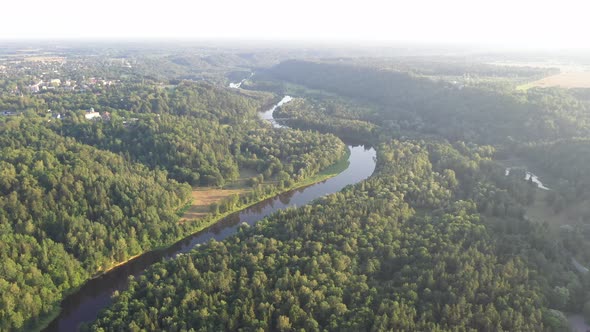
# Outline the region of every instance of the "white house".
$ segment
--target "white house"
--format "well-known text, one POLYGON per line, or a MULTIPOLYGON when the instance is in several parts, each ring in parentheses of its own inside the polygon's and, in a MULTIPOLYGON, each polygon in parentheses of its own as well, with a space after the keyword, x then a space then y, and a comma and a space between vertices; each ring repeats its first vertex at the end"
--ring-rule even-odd
POLYGON ((89 120, 97 118, 100 118, 101 116, 99 112, 94 111, 94 108, 90 108, 90 110, 87 110, 85 116, 86 119, 89 120))

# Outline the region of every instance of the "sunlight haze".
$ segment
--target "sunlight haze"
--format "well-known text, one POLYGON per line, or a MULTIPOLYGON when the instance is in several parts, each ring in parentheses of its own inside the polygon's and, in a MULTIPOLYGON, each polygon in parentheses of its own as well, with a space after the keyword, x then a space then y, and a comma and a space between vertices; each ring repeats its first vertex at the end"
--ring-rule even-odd
POLYGON ((575 0, 161 0, 4 0, 0 8, 0 287, 0 332, 185 331, 502 331, 590 332, 590 82, 589 1, 575 0))
POLYGON ((0 39, 40 39, 151 38, 281 40, 380 41, 431 43, 459 43, 482 44, 511 47, 556 48, 588 48, 586 36, 587 26, 585 2, 569 0, 556 2, 536 1, 511 1, 503 0, 490 2, 462 0, 440 1, 314 1, 310 0, 294 1, 178 1, 119 1, 111 0, 88 2, 69 0, 23 2, 9 1, 3 5, 3 13, 22 13, 22 15, 5 15, 0 23, 0 39))

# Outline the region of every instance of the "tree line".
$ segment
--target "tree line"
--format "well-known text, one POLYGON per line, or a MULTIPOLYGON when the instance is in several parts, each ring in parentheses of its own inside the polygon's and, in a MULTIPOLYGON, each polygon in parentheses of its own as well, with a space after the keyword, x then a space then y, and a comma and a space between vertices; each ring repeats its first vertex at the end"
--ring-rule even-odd
MULTIPOLYGON (((108 105, 108 100, 97 101, 101 111, 111 110, 110 119, 90 121, 84 118, 84 112, 66 111, 62 119, 48 118, 43 110, 46 95, 30 97, 40 103, 24 116, 0 118, 0 226, 4 243, 0 248, 0 257, 5 263, 0 274, 0 330, 27 330, 56 309, 63 295, 80 285, 88 278, 131 257, 160 246, 167 245, 211 222, 216 216, 285 189, 300 181, 316 174, 345 156, 346 147, 336 136, 287 129, 277 130, 258 119, 256 113, 266 99, 259 99, 204 84, 180 85, 174 92, 162 92, 161 96, 166 102, 148 109, 142 104, 108 105), (246 194, 220 203, 215 210, 200 220, 180 223, 178 214, 190 201, 190 192, 194 186, 223 186, 237 179, 244 168, 253 174, 246 194)), ((113 92, 115 97, 102 96, 112 101, 121 96, 113 92)))
MULTIPOLYGON (((238 235, 221 242, 212 241, 176 259, 153 265, 146 274, 130 282, 129 289, 115 296, 115 303, 84 330, 95 331, 134 330, 221 330, 252 329, 289 331, 294 330, 422 330, 447 331, 459 329, 478 330, 539 330, 563 327, 564 322, 553 317, 546 307, 541 283, 519 255, 503 255, 476 202, 467 197, 478 194, 480 185, 503 191, 493 180, 501 169, 488 166, 490 150, 428 141, 388 141, 379 146, 377 174, 368 180, 322 199, 312 205, 280 212, 252 227, 243 227, 238 235), (472 169, 469 174, 458 173, 464 169, 472 169)), ((495 202, 495 195, 491 191, 480 193, 488 201, 495 202)), ((519 181, 514 186, 527 186, 527 182, 519 181)))

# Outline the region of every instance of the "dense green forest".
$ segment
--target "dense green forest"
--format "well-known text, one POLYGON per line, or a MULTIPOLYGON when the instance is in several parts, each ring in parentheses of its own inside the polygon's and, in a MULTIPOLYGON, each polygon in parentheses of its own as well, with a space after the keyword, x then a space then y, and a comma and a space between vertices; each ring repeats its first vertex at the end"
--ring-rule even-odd
POLYGON ((523 141, 553 140, 559 138, 585 136, 590 134, 589 105, 565 90, 532 90, 526 93, 508 93, 488 88, 452 84, 448 82, 415 76, 409 73, 370 67, 310 62, 293 60, 284 62, 272 68, 270 74, 280 79, 358 99, 372 102, 377 104, 376 112, 366 114, 360 119, 378 123, 388 123, 390 131, 408 130, 439 135, 452 141, 459 140, 481 143, 505 144, 512 140, 523 141))
POLYGON ((275 112, 276 118, 284 118, 287 124, 295 127, 315 130, 326 133, 333 133, 344 139, 350 139, 357 142, 371 143, 375 141, 379 133, 378 126, 366 120, 368 114, 375 112, 375 110, 358 103, 353 102, 340 99, 322 98, 307 98, 296 99, 296 100, 282 107, 275 112))
POLYGON ((145 166, 127 162, 121 156, 89 147, 56 134, 38 121, 18 119, 4 122, 0 127, 0 161, 2 171, 0 177, 0 223, 2 230, 2 297, 0 314, 3 330, 22 327, 27 320, 37 318, 52 310, 63 293, 79 285, 91 274, 153 247, 173 240, 184 232, 177 222, 176 211, 187 202, 190 187, 168 179, 164 172, 148 170, 145 166))
MULTIPOLYGON (((573 273, 571 260, 574 256, 586 266, 590 263, 588 233, 590 216, 588 190, 587 144, 588 116, 585 112, 589 105, 587 89, 533 89, 526 92, 489 90, 476 87, 472 90, 484 95, 500 95, 499 102, 507 100, 519 100, 520 108, 508 108, 512 113, 526 108, 538 113, 527 118, 527 122, 507 123, 501 114, 480 122, 482 130, 472 132, 473 141, 495 142, 496 150, 492 158, 505 160, 503 164, 514 162, 518 165, 527 164, 540 171, 551 190, 535 190, 533 184, 526 190, 513 191, 511 195, 493 190, 495 200, 489 200, 480 194, 470 197, 477 203, 479 212, 493 216, 490 228, 508 233, 501 241, 509 252, 522 254, 526 262, 546 278, 544 292, 550 300, 548 306, 571 312, 585 311, 586 317, 590 318, 590 305, 584 305, 590 298, 582 286, 587 280, 584 269, 576 266, 580 274, 573 273), (513 239, 533 235, 523 244, 513 239), (517 219, 504 217, 510 211, 517 219), (575 122, 578 129, 573 130, 571 124, 575 122), (540 120, 547 124, 538 128, 540 120), (555 301, 557 296, 568 300, 555 301), (502 204, 492 203, 499 200, 502 204), (514 204, 515 200, 522 204, 514 204)), ((359 129, 372 125, 371 135, 365 129, 361 137, 376 137, 380 139, 391 136, 406 139, 430 138, 436 140, 443 138, 453 139, 457 137, 437 129, 422 122, 416 117, 408 117, 404 109, 390 108, 385 99, 357 98, 347 90, 346 97, 319 93, 315 90, 296 89, 304 92, 305 99, 282 108, 279 112, 292 126, 339 132, 356 123, 359 129), (404 120, 382 120, 379 116, 386 113, 404 120)), ((287 62, 286 67, 302 65, 298 71, 291 72, 278 65, 276 69, 287 79, 300 78, 315 89, 322 87, 329 90, 351 88, 353 84, 344 83, 335 88, 336 83, 325 74, 335 71, 333 64, 325 65, 287 62), (309 81, 299 75, 306 68, 312 68, 317 78, 309 81)), ((375 76, 386 81, 382 86, 396 86, 398 76, 425 82, 423 78, 358 66, 353 68, 345 68, 344 72, 359 72, 357 86, 360 93, 386 93, 375 84, 375 76), (363 92, 367 84, 374 88, 369 92, 363 92), (381 76, 393 76, 390 81, 381 76)), ((508 181, 509 188, 526 176, 523 168, 512 170, 504 181, 499 174, 494 182, 508 181)), ((455 111, 451 108, 443 112, 463 112, 464 99, 456 94, 455 111)), ((466 128, 459 137, 464 137, 470 125, 456 123, 457 129, 466 128)), ((434 86, 451 86, 443 82, 430 82, 434 86)), ((490 191, 488 186, 480 186, 479 191, 490 191)), ((482 108, 476 105, 464 110, 477 110, 482 108)), ((456 174, 462 174, 470 170, 464 169, 456 174)))
POLYGON ((368 180, 300 209, 283 211, 251 227, 244 227, 237 236, 222 242, 211 242, 176 259, 154 265, 146 274, 131 282, 130 289, 115 296, 115 302, 97 321, 84 328, 91 331, 140 330, 352 330, 461 330, 568 331, 568 323, 563 312, 590 312, 587 274, 577 272, 570 257, 588 257, 583 232, 560 232, 552 225, 528 218, 528 211, 534 204, 585 199, 586 141, 575 137, 588 135, 587 100, 579 97, 580 92, 557 89, 536 89, 526 92, 508 92, 493 86, 462 86, 399 72, 349 65, 288 61, 270 70, 273 80, 264 77, 249 86, 288 93, 294 88, 275 80, 285 80, 308 88, 300 98, 278 110, 276 115, 292 127, 329 132, 378 145, 377 173, 368 180), (540 191, 532 181, 524 181, 525 170, 514 170, 506 175, 504 166, 493 159, 514 154, 538 163, 539 167, 562 178, 548 194, 540 191))
MULTIPOLYGON (((522 159, 549 175, 553 190, 547 195, 546 202, 558 212, 588 200, 587 189, 587 139, 590 132, 588 92, 583 89, 531 89, 525 92, 497 90, 478 86, 457 86, 444 81, 437 81, 404 73, 355 65, 344 65, 298 61, 288 61, 273 68, 269 74, 317 89, 323 89, 347 96, 334 96, 303 90, 306 98, 280 109, 278 115, 295 127, 315 129, 328 132, 343 132, 362 138, 373 137, 430 138, 494 144, 498 148, 497 159, 522 159)), ((585 210, 574 213, 584 221, 589 220, 590 211, 585 210)), ((282 86, 271 80, 271 86, 282 86)))
POLYGON ((54 311, 63 296, 97 273, 138 254, 173 242, 213 221, 217 213, 230 211, 287 188, 319 172, 342 158, 347 148, 336 136, 292 130, 274 130, 270 125, 258 120, 256 112, 269 102, 268 96, 252 96, 217 88, 211 85, 186 83, 167 90, 156 88, 144 94, 134 87, 129 91, 110 91, 97 100, 95 95, 66 94, 25 97, 27 111, 21 116, 0 118, 0 222, 3 239, 0 254, 4 264, 0 274, 0 330, 27 329, 54 311), (245 196, 219 203, 215 212, 201 220, 179 223, 179 213, 190 201, 191 186, 221 186, 236 179, 243 169, 252 174, 251 189, 245 196), (80 109, 88 109, 89 105, 109 114, 108 118, 88 121, 80 109), (45 107, 63 108, 61 120, 46 115, 45 107), (128 100, 119 97, 128 92, 128 100))
MULTIPOLYGON (((365 182, 300 209, 284 211, 250 228, 245 228, 235 237, 223 242, 212 242, 176 259, 155 265, 143 276, 132 282, 129 290, 117 295, 115 304, 87 329, 92 331, 139 330, 235 330, 239 328, 257 330, 440 330, 541 330, 545 328, 561 329, 566 324, 545 307, 547 301, 541 289, 547 281, 528 267, 519 253, 510 250, 497 236, 509 236, 487 226, 487 218, 495 218, 492 214, 478 213, 483 203, 505 205, 508 198, 515 209, 493 209, 495 215, 512 219, 526 227, 527 222, 519 217, 519 192, 528 192, 529 184, 523 181, 512 182, 505 179, 499 166, 491 167, 490 149, 421 141, 409 142, 390 141, 380 145, 378 173, 365 182)), ((511 242, 517 247, 527 244, 527 234, 521 234, 511 242)))
POLYGON ((256 112, 269 100, 232 93, 204 84, 190 84, 186 83, 169 90, 164 90, 156 95, 139 96, 130 100, 148 100, 140 103, 129 101, 115 106, 129 108, 131 112, 112 111, 111 121, 87 121, 80 115, 73 115, 54 124, 53 128, 64 135, 74 137, 82 142, 119 153, 153 168, 165 169, 171 178, 197 186, 221 186, 238 178, 240 169, 251 169, 268 179, 275 178, 280 174, 284 181, 297 181, 317 173, 343 156, 344 146, 338 138, 332 135, 322 135, 313 132, 289 131, 276 131, 258 120, 256 112))
POLYGON ((373 145, 377 151, 377 170, 371 178, 303 207, 281 211, 223 241, 206 243, 181 256, 153 265, 126 290, 114 295, 114 303, 82 329, 90 331, 328 330, 473 331, 567 331, 566 313, 583 313, 590 319, 590 276, 571 261, 590 265, 589 157, 590 101, 588 89, 533 89, 515 92, 511 87, 553 73, 556 69, 518 68, 429 59, 327 59, 319 61, 290 60, 265 70, 284 56, 278 51, 252 53, 171 51, 165 48, 146 56, 143 50, 110 50, 107 57, 86 50, 60 64, 26 62, 19 58, 9 64, 0 82, 0 109, 17 113, 0 119, 0 331, 32 330, 57 311, 59 301, 94 275, 143 252, 168 245, 216 220, 219 216, 303 183, 347 155, 343 140, 373 145), (244 194, 211 205, 208 215, 198 220, 179 222, 182 211, 191 203, 191 190, 231 187, 245 177, 244 194), (59 85, 33 93, 28 86, 56 68, 78 87, 59 85), (539 169, 551 190, 541 192, 532 181, 524 181, 525 167, 505 172, 511 158, 539 169), (270 108, 285 93, 296 98, 276 110, 275 116, 293 129, 277 129, 259 119, 257 112, 270 108), (531 211, 541 206, 576 221, 537 220, 531 211), (224 88, 228 82, 248 77, 256 72, 241 89, 224 88), (86 111, 94 108, 102 118, 85 119, 86 111))

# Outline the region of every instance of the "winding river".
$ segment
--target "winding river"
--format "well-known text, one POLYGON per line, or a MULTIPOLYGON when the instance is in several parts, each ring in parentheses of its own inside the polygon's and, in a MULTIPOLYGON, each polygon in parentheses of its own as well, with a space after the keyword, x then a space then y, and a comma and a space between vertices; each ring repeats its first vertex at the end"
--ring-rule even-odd
MULTIPOLYGON (((371 176, 375 168, 376 162, 376 153, 374 149, 359 145, 348 145, 351 152, 349 159, 349 167, 344 171, 331 179, 302 188, 283 193, 228 216, 211 226, 184 239, 165 249, 146 253, 116 268, 101 276, 86 282, 79 290, 65 298, 61 303, 62 311, 43 331, 73 331, 78 330, 81 323, 92 321, 96 319, 100 311, 112 303, 111 295, 116 291, 121 291, 127 288, 129 277, 141 275, 149 266, 162 260, 172 258, 181 253, 186 253, 198 245, 207 242, 212 239, 221 240, 236 233, 239 225, 245 222, 251 225, 279 210, 295 206, 299 207, 325 195, 337 192, 349 185, 357 183, 371 176)), ((291 97, 287 96, 269 110, 260 114, 261 118, 270 121, 275 128, 283 128, 273 120, 273 112, 282 105, 290 101, 291 97)))
POLYGON ((242 87, 240 86, 250 78, 254 76, 254 74, 255 73, 251 72, 249 77, 245 78, 240 81, 235 83, 233 82, 229 83, 229 88, 238 89, 242 87))

